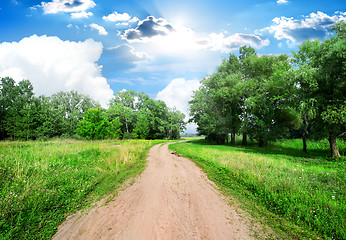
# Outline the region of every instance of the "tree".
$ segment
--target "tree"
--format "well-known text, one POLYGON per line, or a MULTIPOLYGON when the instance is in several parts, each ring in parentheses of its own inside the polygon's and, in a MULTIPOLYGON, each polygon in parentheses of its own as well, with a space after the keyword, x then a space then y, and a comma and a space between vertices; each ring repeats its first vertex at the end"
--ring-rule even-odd
POLYGON ((87 110, 83 115, 83 119, 78 122, 77 127, 77 133, 81 136, 89 140, 99 139, 103 139, 107 138, 111 136, 111 130, 113 130, 110 122, 108 121, 104 111, 100 108, 94 108, 87 110))
POLYGON ((121 124, 122 128, 122 135, 126 138, 128 138, 130 134, 133 130, 135 125, 135 114, 134 110, 128 107, 123 104, 118 102, 113 102, 115 103, 112 103, 107 111, 108 117, 111 121, 115 119, 118 119, 121 124))
POLYGON ((138 113, 137 118, 137 120, 134 131, 134 137, 137 138, 141 139, 145 139, 148 137, 149 133, 149 126, 148 119, 144 113, 138 113))
POLYGON ((253 48, 244 46, 240 50, 240 54, 239 59, 231 53, 228 60, 224 60, 215 73, 205 78, 201 81, 202 85, 199 90, 194 92, 193 98, 190 102, 190 114, 192 117, 191 121, 197 123, 199 133, 207 136, 207 138, 222 144, 227 142, 229 133, 231 136, 231 144, 235 144, 235 133, 243 133, 243 145, 247 145, 247 135, 259 141, 259 146, 263 146, 269 141, 285 136, 289 128, 296 128, 300 126, 300 121, 298 113, 294 110, 294 94, 296 88, 293 81, 290 77, 292 70, 291 66, 286 55, 272 56, 257 56, 253 48))
POLYGON ((309 69, 312 75, 313 84, 305 86, 303 81, 298 80, 298 83, 305 91, 310 93, 303 98, 307 101, 314 98, 315 104, 316 117, 314 122, 315 136, 327 138, 330 144, 331 157, 335 158, 339 158, 340 154, 338 150, 336 140, 338 136, 344 135, 346 122, 346 80, 346 29, 346 23, 340 22, 331 29, 335 32, 334 36, 321 42, 317 40, 314 41, 308 40, 302 43, 299 47, 299 51, 294 53, 295 61, 300 69, 309 69))
POLYGON ((110 118, 119 117, 120 121, 125 129, 123 131, 124 135, 129 135, 131 134, 135 126, 135 119, 136 103, 135 105, 136 93, 133 91, 120 91, 118 92, 117 92, 114 98, 110 101, 108 114, 109 113, 110 118))
POLYGON ((242 146, 246 146, 247 144, 247 140, 248 128, 247 130, 248 122, 248 110, 245 104, 246 100, 250 96, 251 92, 251 81, 247 81, 252 78, 249 78, 248 69, 245 60, 249 57, 256 54, 255 49, 250 46, 249 47, 245 45, 246 46, 242 46, 239 50, 239 61, 240 65, 238 69, 238 70, 241 75, 241 81, 236 87, 236 91, 240 94, 239 98, 239 102, 238 105, 240 106, 241 110, 241 114, 240 118, 242 119, 241 130, 241 131, 243 135, 242 142, 242 146))
POLYGON ((12 78, 6 77, 5 78, 1 78, 0 90, 0 139, 4 139, 4 138, 8 137, 9 134, 6 128, 7 122, 10 117, 10 114, 12 114, 12 112, 11 108, 15 98, 18 96, 18 88, 15 83, 15 82, 12 78))
POLYGON ((314 78, 314 69, 308 66, 301 66, 300 68, 292 72, 292 76, 297 87, 295 95, 296 99, 298 113, 301 115, 302 134, 301 135, 303 146, 303 152, 307 152, 307 138, 309 133, 310 123, 315 120, 316 116, 316 99, 314 95, 314 91, 316 90, 317 86, 316 82, 314 78))
POLYGON ((217 142, 223 144, 228 141, 228 135, 231 134, 231 144, 235 144, 235 134, 239 131, 241 122, 239 117, 241 111, 239 103, 239 93, 235 91, 235 86, 241 81, 240 68, 240 64, 238 58, 231 53, 228 60, 223 60, 223 63, 218 67, 217 72, 205 78, 201 82, 202 84, 199 90, 194 92, 194 94, 190 103, 190 116, 193 117, 189 120, 198 124, 198 129, 199 134, 204 135, 209 139, 217 142))
POLYGON ((36 102, 34 99, 33 87, 29 80, 25 80, 21 81, 17 84, 15 84, 14 79, 8 78, 1 78, 1 115, 0 120, 1 130, 1 138, 11 137, 14 138, 20 138, 24 139, 35 138, 34 130, 38 124, 37 123, 37 113, 35 112, 37 109, 36 102))
POLYGON ((180 135, 175 132, 183 129, 184 118, 180 112, 174 110, 170 110, 163 101, 151 99, 147 94, 141 93, 137 93, 133 91, 119 91, 110 102, 107 112, 109 119, 119 118, 119 119, 122 124, 122 130, 123 138, 159 139, 168 138, 175 138, 180 135), (173 111, 173 113, 169 112, 173 111))
POLYGON ((180 133, 185 129, 185 125, 186 125, 184 121, 185 115, 178 110, 174 107, 173 109, 169 109, 168 112, 168 119, 167 134, 167 138, 170 139, 179 139, 180 137, 180 133))
POLYGON ((272 141, 285 136, 288 132, 289 127, 295 128, 300 127, 299 117, 294 108, 294 99, 295 87, 294 83, 289 76, 292 69, 287 55, 271 56, 262 56, 252 55, 243 60, 246 67, 246 74, 248 79, 246 81, 247 89, 251 91, 244 103, 247 113, 247 118, 246 127, 252 138, 258 140, 260 146, 264 146, 268 141, 272 141))
POLYGON ((68 92, 60 92, 53 94, 50 99, 51 111, 56 111, 55 118, 56 116, 60 121, 55 121, 56 125, 50 124, 55 127, 54 131, 58 133, 58 137, 62 135, 72 137, 76 132, 76 130, 78 121, 82 119, 82 115, 89 109, 99 107, 95 100, 86 95, 80 94, 75 91, 68 92))
POLYGON ((31 139, 35 139, 37 138, 39 133, 38 132, 39 127, 44 121, 41 117, 41 108, 40 101, 38 98, 34 97, 32 99, 23 105, 19 112, 19 116, 14 124, 14 129, 16 129, 14 135, 16 138, 28 140, 31 139))

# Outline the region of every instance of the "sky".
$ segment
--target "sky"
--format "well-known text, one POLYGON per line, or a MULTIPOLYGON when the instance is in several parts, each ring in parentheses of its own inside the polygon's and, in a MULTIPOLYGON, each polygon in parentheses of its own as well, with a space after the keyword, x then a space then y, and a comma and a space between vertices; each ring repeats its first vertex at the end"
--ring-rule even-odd
MULTIPOLYGON (((169 107, 174 107, 188 115, 188 103, 194 91, 198 89, 200 80, 215 71, 217 66, 231 53, 238 54, 241 46, 245 45, 252 46, 258 54, 288 54, 298 49, 298 45, 306 39, 325 39, 330 35, 329 26, 346 19, 346 5, 344 0, 319 1, 315 0, 178 0, 121 0, 0 0, 0 77, 10 76, 17 82, 27 78, 32 83, 36 94, 49 96, 57 92, 74 90, 92 97, 105 107, 116 92, 124 90, 132 90, 145 93, 154 99, 165 101, 169 107)), ((194 131, 194 125, 188 125, 188 131, 194 131)))

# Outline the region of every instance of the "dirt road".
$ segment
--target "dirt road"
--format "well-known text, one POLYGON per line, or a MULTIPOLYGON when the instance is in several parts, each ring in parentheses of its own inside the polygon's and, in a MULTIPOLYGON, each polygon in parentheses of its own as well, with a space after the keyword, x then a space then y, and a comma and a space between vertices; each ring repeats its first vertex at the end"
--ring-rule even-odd
POLYGON ((61 225, 58 232, 53 239, 84 239, 111 239, 142 240, 165 239, 169 240, 180 239, 215 239, 219 240, 228 239, 252 239, 249 234, 248 228, 243 219, 226 202, 224 198, 216 189, 213 183, 207 179, 206 175, 190 160, 171 154, 168 148, 168 144, 155 146, 149 151, 148 164, 146 169, 133 185, 121 192, 114 200, 103 206, 95 208, 82 217, 74 216, 61 225))

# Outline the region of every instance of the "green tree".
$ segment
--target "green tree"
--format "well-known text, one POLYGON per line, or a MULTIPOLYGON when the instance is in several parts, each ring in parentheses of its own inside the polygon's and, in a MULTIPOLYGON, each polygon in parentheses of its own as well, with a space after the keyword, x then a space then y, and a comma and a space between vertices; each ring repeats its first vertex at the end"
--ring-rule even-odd
POLYGON ((40 102, 40 109, 39 113, 40 119, 41 124, 37 127, 37 137, 43 139, 47 139, 59 136, 63 133, 61 129, 63 119, 62 117, 62 113, 56 110, 56 109, 51 102, 51 97, 41 96, 38 98, 40 102))
POLYGON ((309 133, 309 129, 311 126, 311 122, 315 121, 316 113, 316 99, 314 95, 314 91, 316 90, 317 86, 316 82, 314 78, 315 70, 308 66, 302 66, 296 70, 292 72, 292 76, 291 76, 298 87, 297 87, 295 96, 297 105, 297 110, 301 116, 302 127, 301 131, 303 131, 301 135, 303 147, 303 152, 307 152, 307 138, 309 133))
MULTIPOLYGON (((169 109, 163 101, 156 101, 152 99, 147 95, 143 93, 137 93, 133 91, 119 91, 110 102, 110 106, 107 112, 110 119, 118 117, 123 127, 122 132, 123 134, 123 138, 132 138, 161 139, 170 137, 169 132, 170 125, 169 118, 169 109)), ((179 119, 179 121, 183 121, 183 119, 179 119)))
POLYGON ((13 79, 9 78, 2 78, 1 81, 1 121, 1 138, 11 137, 14 138, 20 138, 24 139, 35 138, 34 129, 37 124, 37 114, 34 113, 37 109, 36 102, 34 99, 33 87, 29 80, 23 80, 16 84, 13 79))
POLYGON ((240 117, 242 120, 240 131, 241 131, 243 136, 242 141, 242 146, 246 146, 247 145, 247 141, 248 129, 247 130, 248 122, 248 110, 245 104, 246 100, 250 96, 252 87, 251 77, 249 75, 249 70, 245 60, 249 57, 256 54, 255 49, 250 46, 245 45, 239 48, 239 67, 235 69, 240 75, 241 73, 241 82, 240 82, 235 86, 235 90, 239 95, 239 99, 238 104, 241 110, 241 114, 240 117))
POLYGON ((262 56, 252 55, 244 60, 247 71, 246 73, 248 78, 246 82, 251 92, 244 103, 248 113, 246 127, 250 135, 259 142, 259 146, 264 146, 268 141, 272 141, 285 136, 288 132, 289 127, 296 128, 300 127, 300 119, 298 114, 294 108, 294 96, 296 88, 293 81, 289 76, 292 69, 287 55, 271 56, 262 56))
POLYGON ((7 122, 7 121, 10 117, 10 114, 13 114, 12 110, 11 110, 14 100, 18 94, 18 88, 15 83, 15 82, 12 78, 6 77, 5 78, 1 78, 0 91, 0 139, 3 139, 9 136, 9 134, 6 128, 7 122))
POLYGON ((93 108, 88 110, 83 114, 83 119, 78 122, 77 127, 77 133, 84 138, 89 140, 100 139, 104 139, 109 137, 113 134, 110 132, 115 130, 107 119, 105 112, 100 108, 93 108))
POLYGON ((180 138, 180 134, 185 128, 186 123, 184 122, 185 115, 178 110, 174 107, 174 108, 168 110, 168 117, 167 134, 167 138, 170 139, 178 139, 180 138))
POLYGON ((132 132, 134 128, 135 124, 135 111, 121 103, 116 102, 111 104, 107 111, 108 116, 111 121, 117 118, 120 122, 122 127, 122 135, 126 137, 127 136, 129 136, 132 132))
POLYGON ((296 87, 293 80, 289 77, 292 71, 292 68, 286 55, 273 56, 257 56, 253 48, 244 46, 240 50, 240 54, 239 58, 232 54, 218 68, 215 73, 205 78, 201 81, 202 85, 199 90, 194 92, 193 98, 190 104, 190 114, 192 117, 191 121, 197 123, 199 133, 207 136, 207 138, 223 144, 227 141, 229 133, 231 136, 231 144, 235 144, 235 134, 239 133, 243 133, 243 145, 247 145, 247 135, 249 134, 251 138, 258 140, 260 146, 264 146, 269 141, 277 139, 283 136, 287 133, 289 128, 296 128, 300 126, 300 120, 299 115, 294 108, 294 95, 296 87))
POLYGON ((83 114, 89 109, 94 108, 100 106, 93 99, 86 95, 80 94, 75 91, 68 92, 60 92, 53 94, 50 100, 50 106, 51 104, 50 110, 56 112, 55 116, 60 120, 56 122, 53 118, 55 124, 48 124, 55 127, 53 131, 58 133, 58 137, 62 135, 72 137, 76 132, 77 124, 79 120, 81 120, 83 114))
POLYGON ((149 126, 148 119, 146 115, 147 114, 142 113, 138 113, 137 116, 137 120, 135 128, 133 132, 134 133, 134 137, 137 138, 141 139, 145 139, 148 137, 149 133, 149 126))
POLYGON ((18 115, 17 121, 14 124, 15 133, 14 134, 16 138, 28 140, 31 139, 35 139, 37 138, 39 133, 38 132, 39 127, 43 122, 44 121, 41 117, 41 107, 39 98, 33 97, 30 101, 24 104, 20 111, 18 115))
POLYGON ((192 116, 191 121, 192 121, 198 124, 198 132, 202 135, 206 135, 208 139, 215 141, 222 144, 228 141, 228 135, 231 134, 231 144, 235 144, 235 134, 240 130, 240 115, 241 109, 239 103, 239 93, 235 91, 235 86, 241 81, 240 68, 240 63, 236 55, 230 54, 229 59, 223 61, 223 63, 218 67, 217 72, 205 78, 201 81, 202 85, 198 91, 195 91, 191 101, 190 102, 190 116, 192 116))
POLYGON ((110 102, 108 112, 110 118, 112 119, 116 117, 118 117, 124 129, 122 130, 123 134, 126 138, 130 136, 131 136, 133 130, 135 126, 135 122, 136 110, 137 110, 136 105, 137 94, 133 91, 129 90, 130 91, 120 91, 116 93, 114 97, 110 102))
POLYGON ((314 41, 308 40, 301 44, 298 51, 294 53, 294 57, 299 69, 307 69, 312 75, 313 84, 305 86, 303 81, 298 81, 301 88, 308 88, 303 90, 310 93, 304 97, 305 101, 314 100, 315 104, 314 111, 316 111, 316 115, 314 123, 315 135, 321 137, 326 137, 330 144, 331 157, 340 157, 336 141, 337 137, 341 136, 345 133, 346 117, 346 80, 346 29, 346 23, 340 22, 333 27, 335 35, 321 42, 317 40, 314 41))

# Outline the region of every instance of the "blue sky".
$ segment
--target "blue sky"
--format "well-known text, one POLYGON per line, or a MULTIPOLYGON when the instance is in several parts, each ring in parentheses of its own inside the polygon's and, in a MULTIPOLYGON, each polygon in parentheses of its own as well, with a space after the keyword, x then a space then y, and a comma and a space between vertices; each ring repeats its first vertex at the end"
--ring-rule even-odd
POLYGON ((105 106, 113 94, 123 89, 139 91, 143 91, 155 99, 162 99, 170 106, 175 106, 186 113, 187 103, 193 91, 198 88, 200 79, 213 72, 222 59, 231 52, 237 54, 239 47, 246 44, 254 47, 259 54, 268 54, 291 53, 304 40, 310 38, 328 38, 328 27, 341 20, 346 20, 345 0, 316 1, 292 0, 245 0, 241 1, 223 0, 176 0, 172 1, 162 0, 143 1, 93 0, 0 0, 0 77, 10 76, 17 80, 28 79, 33 83, 36 93, 49 95, 61 90, 65 91, 74 90, 91 96, 105 106))

